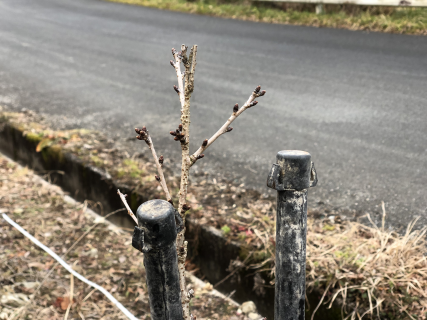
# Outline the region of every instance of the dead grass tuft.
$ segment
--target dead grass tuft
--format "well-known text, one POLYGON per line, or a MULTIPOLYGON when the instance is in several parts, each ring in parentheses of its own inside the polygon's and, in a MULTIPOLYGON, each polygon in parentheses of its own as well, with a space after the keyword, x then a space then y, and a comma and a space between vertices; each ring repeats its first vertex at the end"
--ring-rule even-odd
POLYGON ((342 308, 343 314, 348 312, 347 318, 360 319, 366 316, 375 317, 379 319, 392 318, 404 318, 403 314, 412 319, 426 319, 427 297, 427 262, 424 254, 426 246, 425 236, 427 227, 418 230, 414 230, 417 219, 409 224, 404 235, 384 229, 385 211, 383 202, 383 216, 382 227, 378 228, 373 222, 370 216, 366 216, 372 226, 367 226, 358 222, 349 222, 338 224, 331 224, 310 219, 308 229, 307 258, 307 283, 309 288, 324 287, 328 297, 326 302, 330 307, 337 298, 342 298, 342 308))

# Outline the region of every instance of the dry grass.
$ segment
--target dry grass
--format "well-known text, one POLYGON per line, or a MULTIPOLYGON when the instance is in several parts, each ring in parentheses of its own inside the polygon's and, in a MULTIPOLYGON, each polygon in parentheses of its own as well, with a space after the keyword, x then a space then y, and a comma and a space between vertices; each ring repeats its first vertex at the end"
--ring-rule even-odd
POLYGON ((327 13, 317 15, 314 11, 314 5, 288 4, 280 4, 233 0, 226 1, 220 0, 198 0, 194 1, 176 0, 108 0, 110 1, 183 12, 235 19, 269 23, 304 25, 319 27, 341 28, 353 30, 363 30, 381 32, 410 34, 427 35, 427 8, 397 8, 365 7, 345 5, 341 6, 331 5, 327 6, 327 13))
POLYGON ((425 237, 427 226, 419 230, 414 230, 416 219, 407 228, 403 235, 384 229, 385 208, 383 203, 384 214, 382 227, 378 228, 372 221, 369 215, 365 216, 373 226, 367 226, 358 222, 350 222, 330 224, 324 221, 320 222, 310 219, 308 229, 307 264, 307 283, 309 288, 326 287, 327 304, 331 305, 337 298, 341 298, 342 302, 343 314, 348 313, 347 318, 356 319, 367 317, 376 317, 380 319, 408 318, 415 319, 426 319, 427 305, 427 279, 426 242, 425 237))
MULTIPOLYGON (((6 160, 0 154, 0 211, 5 212, 16 222, 59 255, 78 272, 106 289, 139 319, 150 319, 148 298, 142 254, 131 247, 131 234, 112 227, 86 213, 86 208, 91 203, 73 204, 65 202, 60 189, 47 186, 34 177, 34 173, 26 168, 21 168, 6 160)), ((48 319, 52 320, 73 319, 128 319, 117 308, 99 292, 72 277, 47 254, 32 243, 0 217, 0 319, 5 320, 28 319, 48 319)), ((237 307, 214 294, 210 283, 203 286, 194 283, 195 297, 192 301, 192 311, 198 319, 247 320, 244 315, 236 316, 237 307)))

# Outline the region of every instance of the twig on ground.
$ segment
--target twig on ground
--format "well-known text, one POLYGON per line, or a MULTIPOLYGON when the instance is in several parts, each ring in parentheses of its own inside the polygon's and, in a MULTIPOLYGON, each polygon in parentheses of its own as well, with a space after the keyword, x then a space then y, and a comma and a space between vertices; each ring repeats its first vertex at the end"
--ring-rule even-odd
POLYGON ((64 320, 66 320, 68 319, 68 315, 72 305, 73 301, 74 282, 74 278, 73 274, 70 274, 70 289, 69 304, 68 304, 64 318, 64 320))
POLYGON ((317 311, 322 303, 326 295, 329 290, 329 289, 332 284, 332 282, 330 282, 326 288, 318 304, 312 314, 311 319, 312 320, 314 319, 314 316, 317 311))

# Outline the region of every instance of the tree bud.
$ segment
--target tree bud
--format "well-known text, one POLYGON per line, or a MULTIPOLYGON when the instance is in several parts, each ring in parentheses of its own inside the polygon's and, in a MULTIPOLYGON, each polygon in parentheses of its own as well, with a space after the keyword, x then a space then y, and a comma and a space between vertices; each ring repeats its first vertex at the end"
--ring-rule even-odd
POLYGON ((135 137, 139 140, 143 140, 143 137, 139 136, 137 136, 135 137))
POLYGON ((208 143, 208 141, 209 140, 205 139, 202 144, 202 147, 206 147, 208 143))
POLYGON ((204 154, 201 154, 197 156, 197 159, 202 159, 204 156, 204 154))
POLYGON ((175 136, 177 135, 175 131, 170 131, 170 135, 175 136))
POLYGON ((184 212, 189 210, 192 208, 186 204, 184 204, 182 208, 182 209, 184 212))
POLYGON ((147 130, 146 125, 145 127, 144 125, 140 131, 147 132, 147 130))
POLYGON ((259 92, 261 88, 261 86, 257 86, 254 91, 255 93, 259 93, 259 92))
POLYGON ((135 132, 139 134, 140 133, 140 129, 136 128, 135 127, 135 132))
POLYGON ((175 65, 173 61, 173 60, 170 60, 171 67, 172 65, 175 69, 175 65))
POLYGON ((237 112, 239 108, 238 104, 236 103, 233 108, 233 112, 237 112))
POLYGON ((179 124, 178 128, 180 132, 181 130, 182 132, 183 127, 182 124, 179 124))
POLYGON ((173 55, 177 54, 176 53, 176 52, 175 48, 171 48, 173 49, 171 50, 173 55))
POLYGON ((229 132, 233 130, 233 128, 232 127, 228 127, 226 130, 226 132, 229 132))
POLYGON ((179 93, 180 93, 180 92, 179 88, 175 85, 173 87, 176 92, 179 93))
POLYGON ((260 96, 264 96, 266 93, 266 91, 264 90, 260 92, 259 95, 260 96))
POLYGON ((256 106, 254 105, 258 104, 258 101, 254 101, 250 103, 249 107, 256 106))
POLYGON ((164 158, 162 154, 159 158, 159 163, 162 164, 163 164, 164 160, 164 158))
POLYGON ((160 182, 160 180, 161 180, 159 176, 155 175, 155 179, 160 182))
POLYGON ((180 140, 181 139, 177 136, 173 139, 176 141, 180 140))

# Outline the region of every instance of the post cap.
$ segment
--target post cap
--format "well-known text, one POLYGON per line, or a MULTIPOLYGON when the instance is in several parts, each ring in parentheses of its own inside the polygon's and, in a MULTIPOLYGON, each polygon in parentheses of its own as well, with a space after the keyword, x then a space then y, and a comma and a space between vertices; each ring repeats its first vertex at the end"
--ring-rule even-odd
POLYGON ((311 156, 308 152, 296 150, 284 150, 278 152, 276 158, 276 164, 273 164, 268 177, 267 184, 268 187, 281 191, 286 190, 302 190, 307 189, 310 187, 314 187, 317 183, 317 176, 314 164, 311 160, 311 156))
POLYGON ((157 199, 148 201, 140 205, 136 213, 139 228, 144 232, 143 241, 146 246, 153 248, 159 248, 167 246, 176 241, 177 231, 175 219, 175 213, 176 209, 167 201, 157 199))

